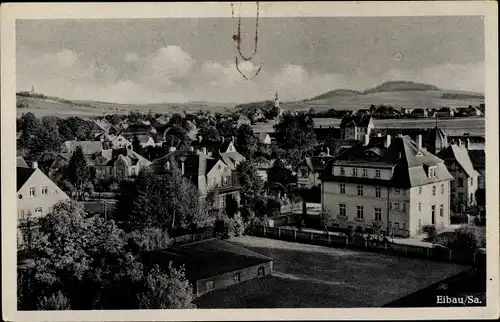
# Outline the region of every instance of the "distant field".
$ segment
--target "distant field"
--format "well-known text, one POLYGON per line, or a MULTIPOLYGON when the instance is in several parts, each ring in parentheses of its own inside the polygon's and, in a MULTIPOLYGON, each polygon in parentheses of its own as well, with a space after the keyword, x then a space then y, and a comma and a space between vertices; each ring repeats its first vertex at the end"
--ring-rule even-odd
POLYGON ((261 238, 244 236, 236 239, 234 241, 253 250, 274 258, 274 276, 247 282, 224 289, 215 291, 198 298, 195 302, 199 308, 319 308, 378 307, 466 270, 466 266, 391 256, 318 246, 301 244, 261 238))
POLYGON ((63 102, 51 99, 46 99, 27 97, 18 98, 19 101, 26 103, 28 107, 24 108, 17 108, 16 112, 18 117, 22 114, 30 112, 34 114, 38 117, 49 116, 67 117, 76 116, 87 118, 94 116, 101 116, 114 113, 119 114, 127 114, 131 111, 139 111, 143 113, 148 113, 150 109, 154 113, 170 113, 191 111, 196 112, 200 110, 216 112, 224 112, 228 107, 232 107, 232 104, 196 102, 181 104, 146 104, 142 105, 136 104, 119 104, 103 102, 89 101, 81 101, 63 102))
POLYGON ((484 103, 484 99, 474 98, 470 98, 448 99, 442 98, 443 94, 455 93, 450 91, 436 90, 432 91, 406 91, 384 92, 379 92, 355 95, 343 95, 331 97, 303 102, 297 102, 283 103, 282 106, 284 110, 302 110, 307 111, 312 108, 316 111, 322 111, 330 109, 345 110, 351 110, 366 109, 372 105, 390 105, 396 107, 415 108, 419 107, 430 108, 439 108, 444 106, 456 108, 457 107, 466 107, 470 105, 477 105, 484 103))
MULTIPOLYGON (((476 135, 485 136, 485 119, 481 117, 479 118, 470 118, 464 118, 442 119, 438 120, 438 125, 449 135, 461 135, 465 132, 467 132, 471 135, 476 135)), ((434 119, 421 119, 417 120, 411 119, 374 119, 374 124, 375 128, 433 128, 436 123, 434 119)), ((314 118, 315 127, 339 127, 341 119, 327 118, 314 118)), ((252 126, 255 133, 269 133, 274 131, 273 124, 268 123, 266 124, 259 124, 252 126)))

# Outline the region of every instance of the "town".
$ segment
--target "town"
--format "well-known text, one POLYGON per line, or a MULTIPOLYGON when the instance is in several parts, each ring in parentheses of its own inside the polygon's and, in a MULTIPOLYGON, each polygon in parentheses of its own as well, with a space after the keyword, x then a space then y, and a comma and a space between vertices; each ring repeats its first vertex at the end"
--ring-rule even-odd
MULTIPOLYGON (((477 281, 476 294, 484 293, 475 305, 485 305, 485 251, 486 197, 484 103, 456 108, 411 108, 369 104, 356 110, 329 109, 304 111, 284 109, 277 92, 271 100, 240 105, 226 112, 190 111, 159 113, 151 110, 87 117, 36 116, 29 111, 17 117, 18 306, 20 310, 204 308, 392 306, 404 297, 452 277, 477 281), (334 285, 347 280, 357 291, 334 285)), ((45 97, 34 90, 18 93, 18 112, 30 105, 19 101, 26 97, 45 97)))

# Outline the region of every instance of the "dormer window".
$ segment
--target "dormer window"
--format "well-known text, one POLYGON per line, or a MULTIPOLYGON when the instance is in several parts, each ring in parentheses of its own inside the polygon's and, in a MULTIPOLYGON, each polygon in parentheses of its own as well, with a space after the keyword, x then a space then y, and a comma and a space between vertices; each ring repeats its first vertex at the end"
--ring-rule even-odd
POLYGON ((437 167, 435 166, 433 166, 428 168, 428 177, 431 178, 435 178, 437 175, 437 167))

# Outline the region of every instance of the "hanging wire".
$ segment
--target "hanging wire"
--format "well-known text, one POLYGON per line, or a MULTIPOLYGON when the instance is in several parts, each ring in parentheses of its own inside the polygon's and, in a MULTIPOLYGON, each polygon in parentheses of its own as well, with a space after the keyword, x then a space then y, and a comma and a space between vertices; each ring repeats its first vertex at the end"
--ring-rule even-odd
MULTIPOLYGON (((237 29, 236 33, 232 37, 234 42, 236 43, 236 47, 238 54, 243 61, 251 61, 256 54, 258 49, 258 34, 260 7, 259 2, 257 2, 256 25, 254 40, 254 49, 253 53, 249 56, 244 56, 241 51, 241 15, 238 16, 237 29)), ((237 55, 235 57, 235 62, 237 71, 247 80, 250 80, 254 78, 261 72, 262 66, 260 66, 254 75, 250 77, 245 75, 241 70, 239 66, 240 62, 237 55)), ((232 2, 231 4, 232 16, 233 20, 235 17, 234 10, 234 6, 232 2)), ((240 7, 241 9, 241 2, 240 7)))

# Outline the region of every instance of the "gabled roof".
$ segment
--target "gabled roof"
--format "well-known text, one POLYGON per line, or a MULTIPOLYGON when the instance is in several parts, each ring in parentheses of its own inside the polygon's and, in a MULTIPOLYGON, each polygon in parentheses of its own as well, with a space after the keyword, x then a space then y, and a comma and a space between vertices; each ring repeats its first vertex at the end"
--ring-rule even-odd
POLYGON ((424 149, 419 149, 416 143, 406 136, 391 138, 391 143, 389 147, 385 147, 386 137, 375 137, 371 138, 368 145, 364 146, 362 141, 337 156, 325 169, 320 178, 323 180, 346 181, 353 180, 357 182, 365 181, 369 183, 375 180, 374 179, 358 177, 336 177, 332 175, 331 166, 344 164, 352 166, 366 167, 375 165, 393 169, 393 174, 391 179, 385 183, 389 185, 406 188, 417 186, 425 184, 453 179, 442 160, 424 149), (435 178, 428 178, 427 171, 430 166, 437 166, 437 174, 435 178))
POLYGON ((67 152, 65 153, 73 153, 79 145, 80 146, 81 146, 84 154, 86 155, 90 155, 96 153, 97 153, 103 150, 103 143, 100 141, 77 141, 74 140, 70 141, 65 141, 64 144, 65 148, 66 146, 67 152))
POLYGON ((478 171, 475 170, 471 160, 468 152, 465 147, 459 146, 455 144, 452 144, 438 154, 440 158, 444 159, 446 161, 456 161, 469 177, 471 177, 479 175, 478 171))
POLYGON ((28 165, 24 159, 23 157, 19 156, 16 158, 17 166, 18 167, 22 167, 27 168, 28 166, 28 165))
POLYGON ((172 247, 162 251, 151 252, 146 255, 146 262, 152 264, 168 265, 171 260, 176 265, 184 265, 186 269, 186 275, 189 280, 193 281, 254 266, 272 261, 274 260, 269 257, 232 243, 218 239, 209 239, 203 241, 172 247))
POLYGON ((429 143, 430 143, 433 149, 443 149, 447 147, 448 145, 448 139, 446 134, 442 129, 437 126, 435 126, 431 131, 429 139, 429 143))
POLYGON ((334 160, 332 156, 315 156, 313 157, 308 157, 304 159, 305 163, 312 171, 316 172, 320 172, 324 170, 330 161, 334 160))
POLYGON ((33 174, 37 169, 35 169, 27 167, 20 167, 18 166, 16 172, 17 170, 17 191, 19 191, 33 174))
POLYGON ((341 123, 340 122, 340 127, 349 127, 353 126, 362 127, 367 127, 372 119, 371 115, 367 114, 357 114, 355 115, 347 115, 343 117, 341 123))
POLYGON ((236 167, 236 163, 240 162, 245 160, 245 159, 240 153, 236 152, 226 152, 224 153, 220 153, 220 156, 222 160, 226 165, 230 166, 231 169, 235 169, 236 167))

